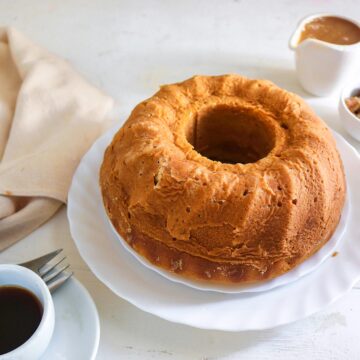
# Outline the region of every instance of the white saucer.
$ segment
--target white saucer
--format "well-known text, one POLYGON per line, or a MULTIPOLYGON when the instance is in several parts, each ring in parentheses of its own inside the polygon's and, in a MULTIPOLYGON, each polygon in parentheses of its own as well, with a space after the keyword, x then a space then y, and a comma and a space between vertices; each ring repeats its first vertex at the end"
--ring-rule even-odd
POLYGON ((75 360, 84 359, 91 360, 95 359, 99 344, 100 334, 100 329, 98 313, 94 303, 88 292, 79 281, 73 277, 54 293, 53 297, 55 309, 55 327, 53 336, 49 346, 41 359, 44 360, 75 360))
POLYGON ((356 151, 340 135, 334 134, 343 160, 348 184, 348 195, 352 202, 352 206, 347 217, 344 239, 337 247, 338 255, 334 257, 329 257, 314 271, 285 286, 278 287, 272 290, 254 293, 228 294, 196 290, 184 285, 170 281, 157 273, 144 267, 125 250, 110 227, 102 205, 98 184, 98 170, 103 156, 103 152, 116 129, 113 129, 97 141, 84 157, 75 174, 69 195, 68 212, 71 233, 81 255, 98 278, 117 294, 143 310, 168 320, 201 328, 234 331, 269 328, 290 322, 311 314, 332 302, 349 290, 360 277, 360 228, 356 225, 360 214, 360 160, 356 151))

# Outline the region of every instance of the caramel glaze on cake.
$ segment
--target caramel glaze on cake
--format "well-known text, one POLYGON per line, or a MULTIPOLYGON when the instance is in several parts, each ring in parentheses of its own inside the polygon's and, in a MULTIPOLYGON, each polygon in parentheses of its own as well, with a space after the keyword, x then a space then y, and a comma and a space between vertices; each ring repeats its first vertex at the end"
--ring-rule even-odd
POLYGON ((323 121, 297 96, 279 88, 269 81, 248 79, 237 75, 220 76, 196 76, 181 83, 163 86, 154 96, 138 105, 106 150, 100 173, 100 183, 106 211, 115 228, 135 251, 157 266, 194 280, 206 280, 225 284, 258 282, 281 275, 305 260, 325 244, 333 233, 339 221, 345 198, 345 182, 343 168, 332 134, 323 121))

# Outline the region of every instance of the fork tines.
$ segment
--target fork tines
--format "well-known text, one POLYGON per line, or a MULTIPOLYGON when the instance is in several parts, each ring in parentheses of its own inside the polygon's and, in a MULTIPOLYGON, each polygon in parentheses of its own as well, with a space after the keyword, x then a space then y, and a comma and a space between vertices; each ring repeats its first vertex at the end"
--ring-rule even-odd
POLYGON ((58 256, 64 249, 59 249, 44 255, 40 257, 21 264, 20 265, 24 266, 30 269, 38 274, 46 283, 51 291, 54 291, 70 278, 74 274, 70 271, 68 271, 70 265, 65 263, 64 265, 64 260, 66 260, 66 257, 59 258, 58 256))

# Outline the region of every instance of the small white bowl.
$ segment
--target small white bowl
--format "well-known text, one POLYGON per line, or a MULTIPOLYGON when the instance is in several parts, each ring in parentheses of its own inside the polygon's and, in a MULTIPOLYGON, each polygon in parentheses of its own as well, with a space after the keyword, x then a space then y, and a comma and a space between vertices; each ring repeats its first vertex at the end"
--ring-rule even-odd
POLYGON ((358 80, 355 82, 353 82, 346 86, 344 88, 341 93, 338 109, 339 109, 340 119, 344 126, 347 132, 354 138, 360 142, 360 119, 354 114, 350 111, 345 102, 345 99, 356 94, 360 94, 360 81, 358 80))
POLYGON ((53 333, 55 321, 55 314, 53 301, 48 288, 45 283, 40 277, 30 270, 17 265, 0 265, 0 286, 11 286, 11 285, 23 287, 32 292, 39 300, 43 307, 43 316, 37 329, 31 337, 23 344, 17 348, 7 353, 0 356, 0 360, 34 360, 39 359, 46 349, 49 344, 53 333))

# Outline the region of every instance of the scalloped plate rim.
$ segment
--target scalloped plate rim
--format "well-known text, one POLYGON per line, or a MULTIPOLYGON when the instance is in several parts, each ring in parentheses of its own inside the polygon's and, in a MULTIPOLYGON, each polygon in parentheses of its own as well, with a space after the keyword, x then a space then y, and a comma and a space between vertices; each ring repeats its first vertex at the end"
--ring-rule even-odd
MULTIPOLYGON (((270 328, 294 321, 313 313, 336 300, 353 286, 360 277, 360 249, 349 249, 348 243, 356 241, 360 233, 352 222, 345 231, 347 235, 357 234, 349 240, 340 242, 338 250, 340 254, 334 258, 330 257, 316 270, 293 283, 269 291, 258 293, 232 294, 224 294, 188 289, 183 285, 170 282, 158 275, 150 276, 159 286, 168 291, 167 287, 186 293, 184 297, 185 304, 178 304, 175 311, 164 296, 172 296, 153 291, 153 287, 147 288, 149 299, 142 299, 136 293, 139 289, 139 284, 129 282, 127 278, 117 279, 111 279, 107 266, 97 261, 97 256, 91 253, 94 249, 86 243, 85 239, 79 239, 78 227, 75 219, 76 210, 79 210, 79 203, 75 203, 78 177, 89 158, 89 154, 96 152, 102 139, 110 134, 115 133, 118 127, 112 129, 95 142, 92 147, 84 157, 75 174, 69 194, 68 213, 71 234, 82 257, 97 277, 116 294, 120 296, 144 311, 148 312, 170 321, 184 324, 198 328, 229 331, 257 330, 270 328), (304 301, 299 304, 299 300, 296 296, 291 306, 282 306, 279 313, 274 318, 272 311, 263 312, 263 307, 259 307, 259 314, 255 313, 250 318, 244 310, 248 305, 248 298, 251 297, 251 303, 258 301, 259 297, 263 298, 262 302, 267 298, 272 301, 285 292, 288 296, 304 287, 305 283, 308 287, 306 292, 300 292, 304 301), (324 269, 329 267, 330 261, 338 262, 342 261, 342 267, 334 273, 334 267, 330 268, 328 274, 324 269), (200 293, 206 294, 206 301, 203 296, 203 311, 199 311, 197 301, 200 293), (218 313, 219 307, 227 316, 214 317, 214 308, 218 313), (232 317, 228 317, 228 305, 232 309, 237 310, 232 317), (236 302, 236 309, 227 304, 225 308, 223 302, 236 302), (165 302, 162 306, 153 300, 154 296, 165 302), (243 313, 245 317, 238 321, 239 313, 243 313), (207 303, 207 298, 215 298, 213 301, 207 303), (332 271, 336 276, 328 279, 332 271), (347 257, 346 261, 341 260, 345 253, 347 257), (309 302, 309 294, 312 290, 312 298, 309 302), (326 277, 319 281, 320 276, 326 277), (194 314, 194 307, 198 311, 194 314), (162 283, 167 283, 166 288, 162 283), (126 288, 130 283, 130 289, 126 288)), ((345 152, 348 159, 344 162, 356 161, 358 165, 360 158, 356 150, 341 136, 335 132, 333 132, 339 146, 343 148, 341 152, 345 152)), ((348 191, 360 202, 360 191, 352 190, 352 177, 360 179, 360 175, 352 174, 350 179, 347 168, 346 173, 349 183, 348 191)), ((358 210, 354 206, 354 211, 350 214, 350 218, 355 220, 358 210)), ((94 208, 98 211, 103 207, 95 201, 94 208)), ((141 269, 133 268, 134 274, 141 269)), ((267 304, 269 308, 271 304, 267 304)))

